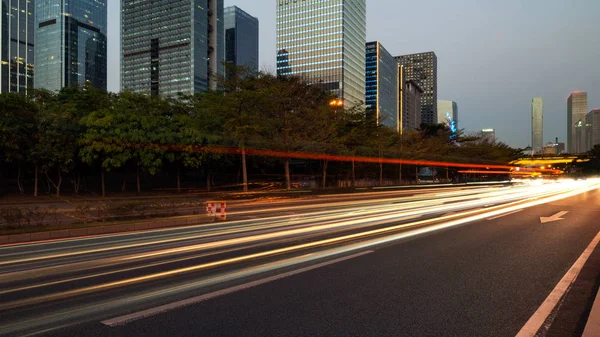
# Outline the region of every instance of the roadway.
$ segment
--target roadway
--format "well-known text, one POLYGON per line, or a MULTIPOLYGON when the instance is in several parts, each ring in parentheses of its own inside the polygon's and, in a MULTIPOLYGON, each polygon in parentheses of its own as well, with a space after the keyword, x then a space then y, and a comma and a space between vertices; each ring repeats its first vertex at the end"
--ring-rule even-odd
POLYGON ((0 335, 89 336, 475 336, 515 336, 600 231, 600 184, 595 181, 537 185, 443 189, 430 188, 412 193, 390 191, 358 195, 331 196, 308 203, 263 206, 279 212, 257 213, 256 218, 184 228, 0 247, 0 335))

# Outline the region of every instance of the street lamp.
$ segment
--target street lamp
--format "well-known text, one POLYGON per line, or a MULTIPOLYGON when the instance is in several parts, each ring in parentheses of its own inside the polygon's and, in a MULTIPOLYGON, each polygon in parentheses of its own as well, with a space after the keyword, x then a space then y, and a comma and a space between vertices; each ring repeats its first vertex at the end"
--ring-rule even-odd
POLYGON ((340 107, 344 105, 343 100, 339 99, 335 99, 330 101, 329 105, 333 107, 340 107))

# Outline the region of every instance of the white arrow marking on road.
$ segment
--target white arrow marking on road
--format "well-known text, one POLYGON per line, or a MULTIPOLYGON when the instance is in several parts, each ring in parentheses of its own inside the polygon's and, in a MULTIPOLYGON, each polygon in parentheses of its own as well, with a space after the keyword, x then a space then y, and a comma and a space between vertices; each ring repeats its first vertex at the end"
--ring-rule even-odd
POLYGON ((555 214, 550 217, 540 217, 540 220, 542 224, 550 222, 556 222, 554 221, 565 220, 562 218, 560 218, 570 212, 566 211, 562 211, 555 214))

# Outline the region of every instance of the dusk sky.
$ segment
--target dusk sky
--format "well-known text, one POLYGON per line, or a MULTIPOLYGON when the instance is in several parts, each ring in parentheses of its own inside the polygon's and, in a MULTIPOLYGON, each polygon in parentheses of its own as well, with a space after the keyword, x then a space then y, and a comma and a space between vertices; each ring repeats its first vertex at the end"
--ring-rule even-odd
MULTIPOLYGON (((544 143, 558 137, 564 143, 566 136, 566 98, 573 91, 588 91, 590 109, 600 107, 600 37, 598 25, 600 0, 437 0, 419 1, 397 0, 368 0, 367 41, 379 40, 392 55, 399 55, 433 50, 438 56, 438 98, 457 101, 459 109, 459 127, 471 132, 486 128, 495 128, 499 140, 516 147, 524 147, 531 144, 531 101, 533 97, 542 96, 544 107, 544 143)), ((277 0, 225 0, 225 6, 236 5, 260 19, 260 66, 272 72, 275 68, 275 20, 277 0)), ((108 0, 109 22, 109 91, 119 91, 119 0, 108 0)))

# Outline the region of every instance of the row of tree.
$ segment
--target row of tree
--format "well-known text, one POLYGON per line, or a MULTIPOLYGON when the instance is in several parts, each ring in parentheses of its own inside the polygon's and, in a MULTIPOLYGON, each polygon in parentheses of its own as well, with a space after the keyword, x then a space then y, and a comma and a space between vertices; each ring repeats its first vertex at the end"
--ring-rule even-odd
MULTIPOLYGON (((167 170, 177 176, 177 187, 180 188, 180 171, 185 170, 203 170, 210 190, 211 175, 222 171, 222 165, 239 157, 244 190, 248 189, 247 152, 253 149, 273 150, 279 153, 298 153, 386 158, 403 158, 486 163, 505 163, 521 153, 502 143, 489 143, 479 137, 453 136, 448 128, 442 125, 423 125, 420 130, 400 135, 389 128, 376 124, 360 106, 349 109, 331 106, 332 95, 293 77, 280 78, 267 73, 253 73, 238 67, 228 79, 221 79, 219 89, 195 95, 165 98, 127 92, 117 94, 104 92, 91 87, 65 88, 57 94, 37 89, 26 96, 8 93, 0 95, 0 161, 12 164, 3 166, 15 171, 19 192, 24 193, 24 172, 34 172, 34 195, 38 196, 38 181, 42 176, 59 196, 66 174, 72 178, 75 194, 81 189, 81 171, 93 169, 100 174, 102 195, 106 194, 105 173, 113 171, 135 172, 138 194, 141 190, 140 173, 151 175, 167 170), (233 153, 211 150, 217 148, 235 149, 233 153)), ((291 188, 290 165, 291 156, 283 155, 280 160, 285 176, 285 188, 291 188)), ((320 161, 322 172, 322 185, 326 186, 329 157, 323 156, 320 161)), ((383 181, 383 164, 379 164, 379 179, 383 181)), ((351 173, 353 182, 355 165, 352 160, 351 173)))

